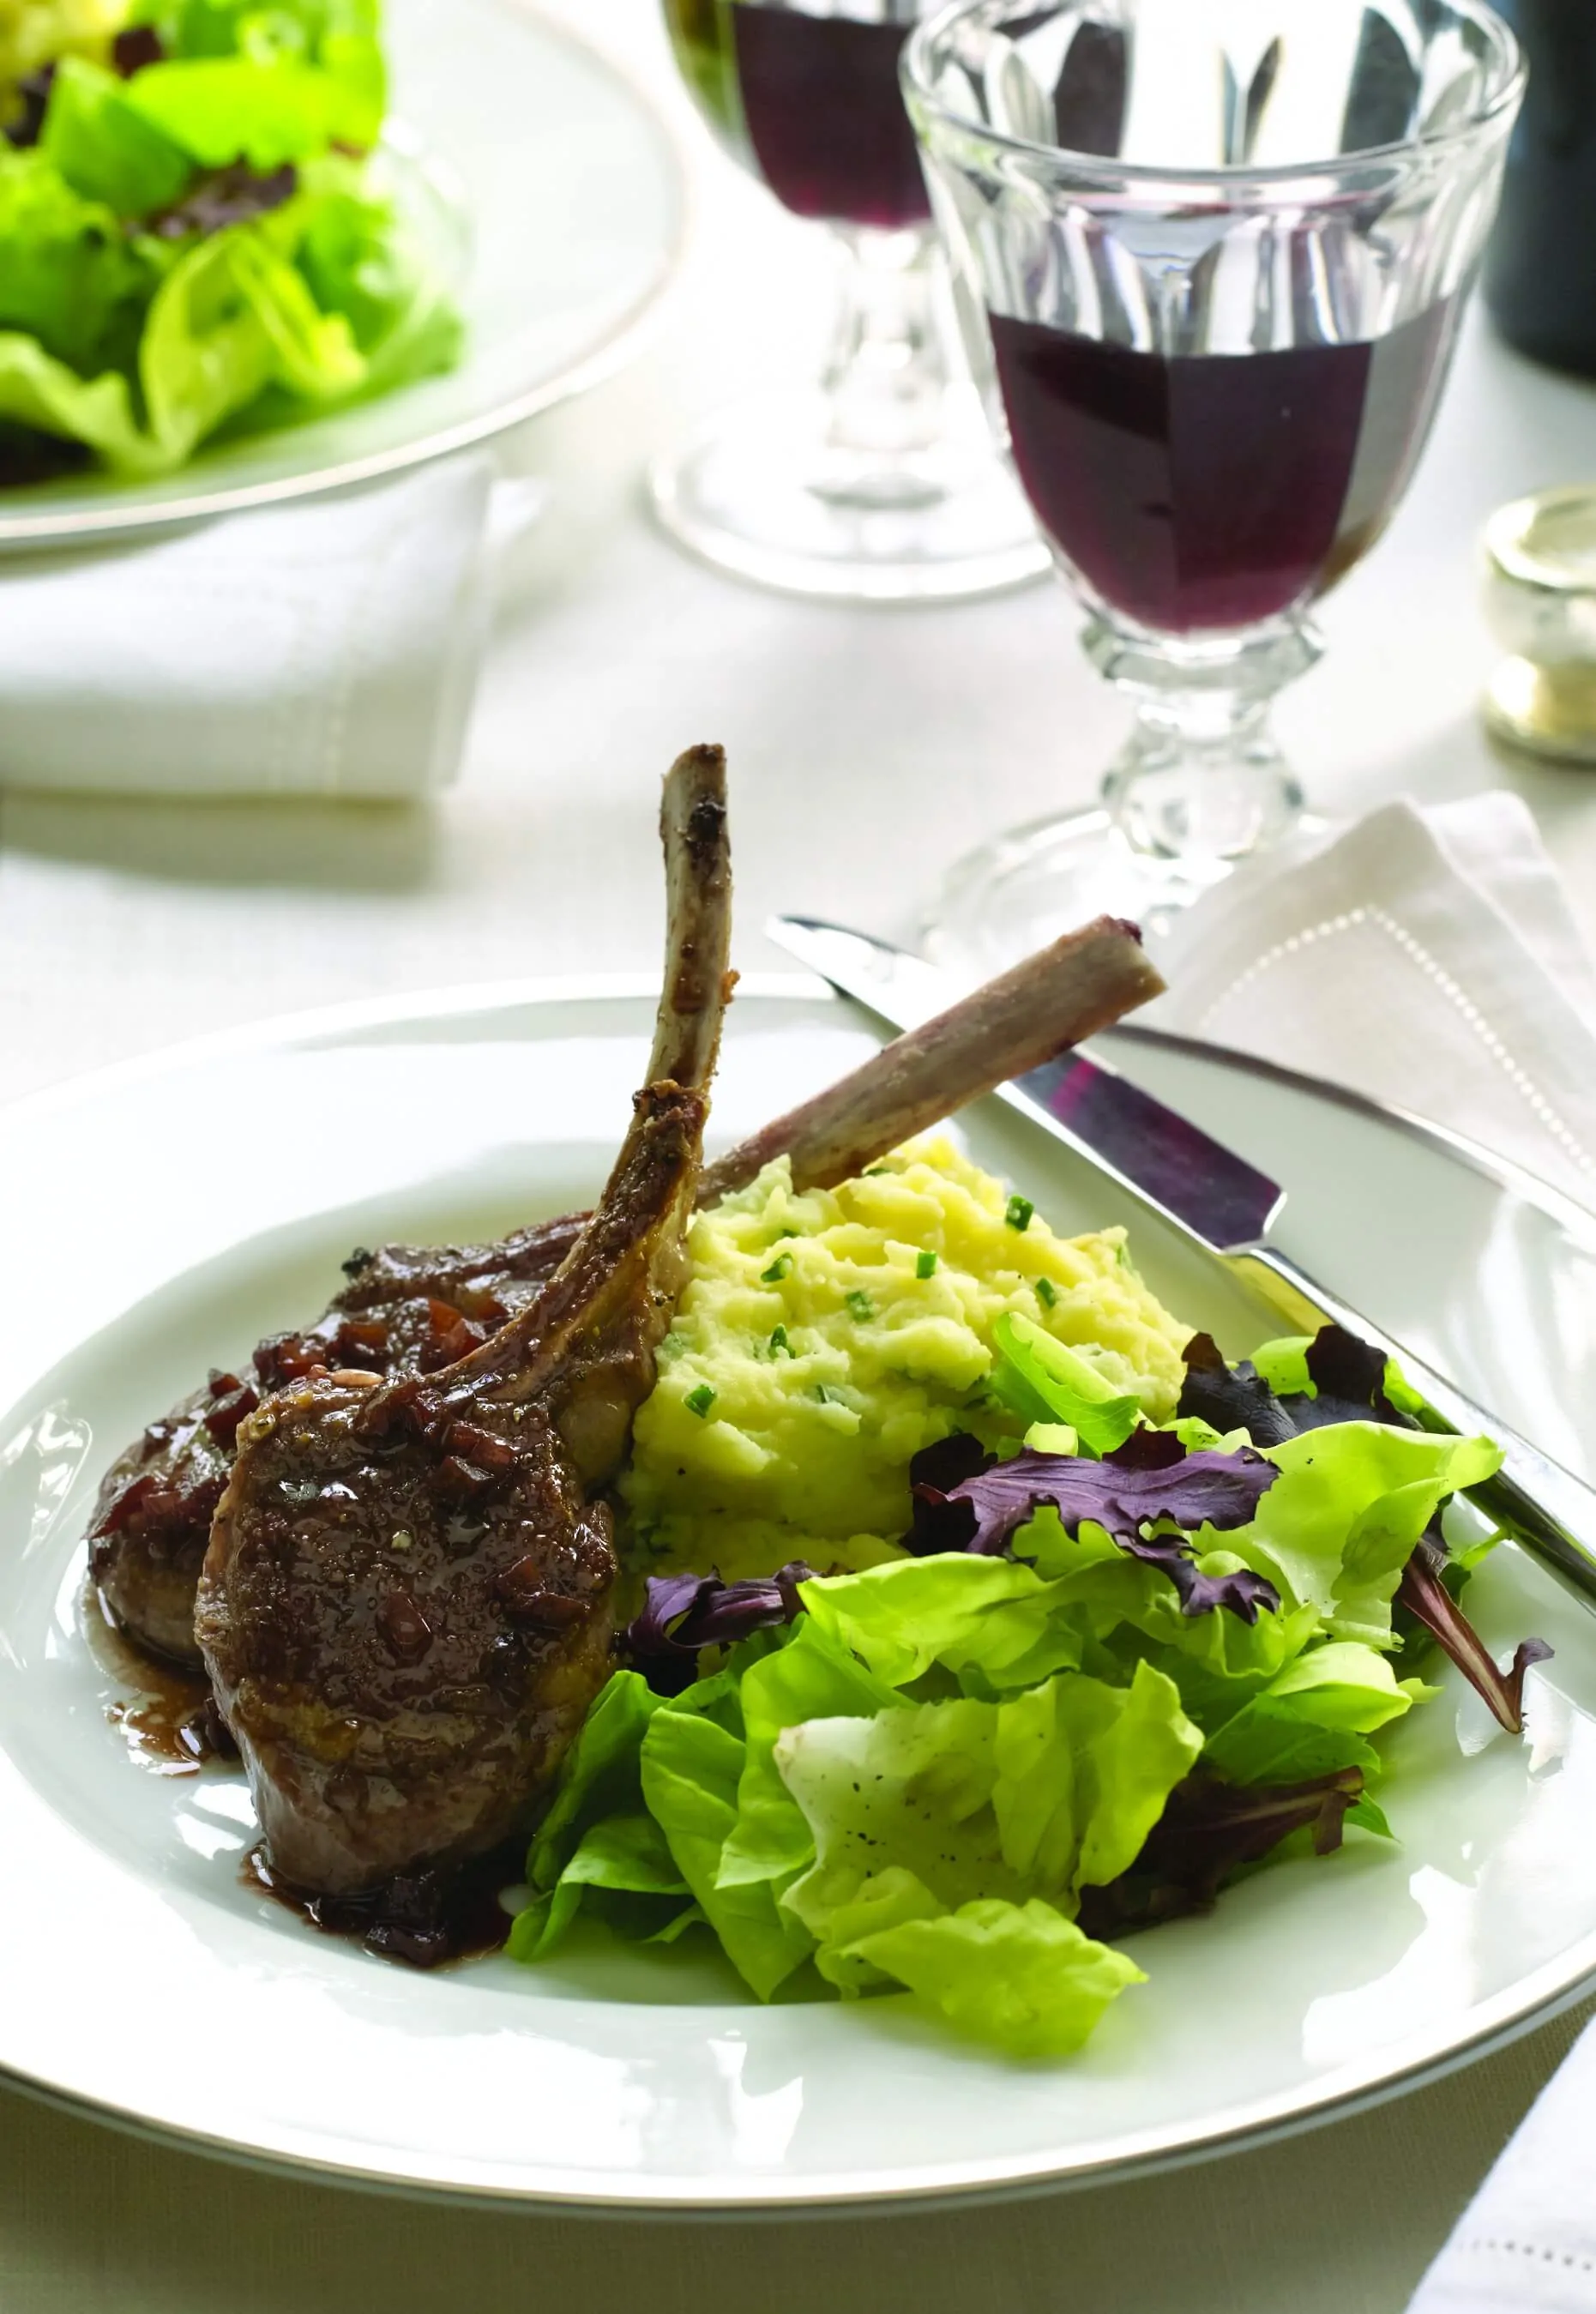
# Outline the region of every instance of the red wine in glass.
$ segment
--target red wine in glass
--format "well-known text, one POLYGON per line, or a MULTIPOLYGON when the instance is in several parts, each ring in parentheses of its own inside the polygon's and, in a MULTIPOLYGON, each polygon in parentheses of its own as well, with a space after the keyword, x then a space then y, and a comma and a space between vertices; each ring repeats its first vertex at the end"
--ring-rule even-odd
POLYGON ((1445 299, 1380 339, 1239 355, 1160 356, 994 313, 990 317, 998 375, 1018 475, 1045 532, 1104 605, 1151 631, 1179 636, 1248 628, 1321 595, 1372 546, 1401 498, 1427 430, 1457 322, 1457 300, 1445 299))
POLYGON ((945 267, 899 76, 900 61, 926 0, 662 0, 678 66, 704 118, 732 158, 802 224, 784 236, 772 211, 772 260, 781 239, 830 243, 835 290, 830 343, 811 380, 786 377, 709 420, 680 453, 656 462, 650 496, 662 527, 694 552, 736 575, 831 600, 962 599, 1043 575, 1050 560, 1015 479, 989 433, 977 393, 957 362, 945 267))
POLYGON ((703 0, 667 0, 666 11, 683 69, 723 131, 786 208, 803 217, 888 230, 924 225, 931 215, 913 134, 903 102, 897 65, 912 24, 810 14, 797 7, 761 5, 754 0, 706 6, 703 0))

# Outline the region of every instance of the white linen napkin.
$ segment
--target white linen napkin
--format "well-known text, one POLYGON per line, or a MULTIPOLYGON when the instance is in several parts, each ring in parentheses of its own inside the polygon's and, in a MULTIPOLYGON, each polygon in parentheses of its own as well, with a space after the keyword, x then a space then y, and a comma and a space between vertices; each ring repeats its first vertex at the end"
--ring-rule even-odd
MULTIPOLYGON (((1305 839, 1290 858, 1241 872, 1193 907, 1160 955, 1173 988, 1155 1011, 1160 1023, 1347 1084, 1493 1147, 1596 1208, 1596 976, 1529 810, 1516 796, 1495 791, 1431 809, 1399 800, 1343 832, 1305 839)), ((1592 2027, 1527 2120, 1420 2289, 1410 2314, 1596 2314, 1596 2027, 1592 2027)))
POLYGON ((313 795, 372 799, 412 798, 447 785, 456 772, 481 658, 497 552, 536 515, 541 484, 495 481, 489 459, 473 455, 324 500, 245 513, 180 533, 87 551, 24 556, 0 564, 0 784, 58 790, 195 796, 313 795))
POLYGON ((1411 2302, 1411 2314, 1592 2314, 1596 2308, 1596 2025, 1591 2026, 1512 2142, 1411 2302))
POLYGON ((1517 796, 1495 790, 1431 809, 1396 801, 1341 833, 1305 840, 1292 857, 1242 870, 1193 907, 1159 956, 1173 991, 1149 1017, 1168 1027, 1336 1081, 1489 1145, 1596 1209, 1596 976, 1529 810, 1517 796))

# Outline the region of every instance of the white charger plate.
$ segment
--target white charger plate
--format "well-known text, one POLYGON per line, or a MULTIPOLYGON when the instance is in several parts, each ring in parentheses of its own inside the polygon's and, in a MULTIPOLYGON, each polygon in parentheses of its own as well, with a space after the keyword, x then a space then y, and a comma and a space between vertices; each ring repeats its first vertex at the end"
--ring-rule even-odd
POLYGON ((488 438, 592 384, 621 363, 677 268, 686 227, 685 177, 669 131, 648 102, 616 68, 574 35, 513 0, 388 0, 385 32, 404 149, 426 155, 434 192, 461 216, 472 249, 461 298, 469 329, 465 359, 454 373, 310 421, 217 445, 162 481, 131 483, 95 471, 27 489, 0 489, 0 551, 82 544, 339 489, 423 463, 488 438))
MULTIPOLYGON (((1397 1732, 1388 1799, 1400 1846, 1354 1838, 1336 1859, 1273 1868, 1227 1895, 1215 1914, 1137 1940, 1151 1983, 1118 2002, 1084 2055, 1063 2065, 1015 2066, 951 2041, 899 2001, 754 2003, 702 1940, 664 1956, 582 1937, 556 1963, 528 1971, 498 1956, 421 1977, 313 1933, 239 1877, 254 1830, 242 1779, 223 1768, 173 1780, 135 1766, 106 1709, 119 1698, 83 1635, 84 1528, 99 1474, 121 1445, 207 1370, 322 1306, 354 1243, 487 1233, 589 1199, 606 1172, 643 1065, 653 1002, 641 986, 593 984, 472 992, 317 1015, 198 1045, 11 1108, 0 1135, 7 1320, 0 1338, 0 1672, 1 2075, 60 2101, 203 2150, 411 2191, 652 2211, 883 2203, 1079 2182, 1235 2146, 1390 2093, 1478 2053, 1578 1996, 1596 1970, 1596 1620, 1509 1550, 1476 1583, 1474 1610, 1498 1650, 1533 1630, 1558 1650, 1532 1681, 1530 1741, 1503 1740, 1459 1684, 1397 1732)), ((1286 1243, 1306 1265, 1566 1461, 1596 1469, 1596 1223, 1555 1197, 1377 1111, 1222 1055, 1122 1042, 1132 1072, 1292 1186, 1286 1243)), ((738 994, 716 1098, 715 1139, 725 1144, 857 1062, 874 1042, 850 1010, 789 981, 738 994)), ((1067 1229, 1124 1218, 1108 1187, 1023 1123, 989 1103, 961 1121, 972 1148, 1067 1229)), ((1274 1328, 1171 1241, 1137 1223, 1138 1259, 1166 1299, 1238 1354, 1274 1328)))

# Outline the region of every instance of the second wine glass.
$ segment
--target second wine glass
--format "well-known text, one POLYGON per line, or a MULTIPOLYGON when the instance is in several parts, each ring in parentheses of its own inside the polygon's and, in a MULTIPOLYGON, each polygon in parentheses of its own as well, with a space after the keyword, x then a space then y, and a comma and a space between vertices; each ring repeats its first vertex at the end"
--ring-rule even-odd
POLYGON ((793 214, 831 228, 840 269, 837 312, 823 373, 814 385, 773 390, 716 417, 698 439, 656 467, 651 488, 657 515, 673 535, 709 560, 751 579, 806 593, 854 600, 943 599, 989 592, 1042 574, 1048 560, 1023 498, 995 454, 960 358, 920 159, 899 87, 900 52, 924 7, 916 0, 663 0, 683 75, 718 139, 793 214))

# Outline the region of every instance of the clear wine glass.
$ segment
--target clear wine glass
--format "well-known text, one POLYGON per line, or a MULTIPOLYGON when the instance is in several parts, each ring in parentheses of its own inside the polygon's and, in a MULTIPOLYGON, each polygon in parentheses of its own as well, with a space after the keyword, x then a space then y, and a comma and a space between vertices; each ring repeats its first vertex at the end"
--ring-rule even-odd
POLYGON ((1086 655, 1134 704, 1134 725, 1094 811, 1042 822, 996 840, 955 870, 931 928, 940 955, 974 971, 1025 951, 1102 905, 1167 930, 1177 909, 1293 827, 1303 799, 1269 728, 1272 698, 1320 655, 1310 609, 1376 543, 1406 490, 1429 430, 1490 222, 1524 77, 1512 33, 1475 0, 958 0, 917 31, 904 50, 904 84, 953 263, 968 347, 990 410, 1069 585, 1086 608, 1086 655))
POLYGON ((836 319, 822 375, 814 386, 772 390, 716 417, 699 438, 654 469, 653 504, 666 530, 705 558, 745 578, 808 594, 858 600, 947 598, 982 594, 1045 574, 1049 558, 1023 496, 994 448, 961 355, 921 166, 898 82, 900 55, 923 0, 663 0, 682 73, 717 137, 792 213, 830 227, 841 268, 836 319))

